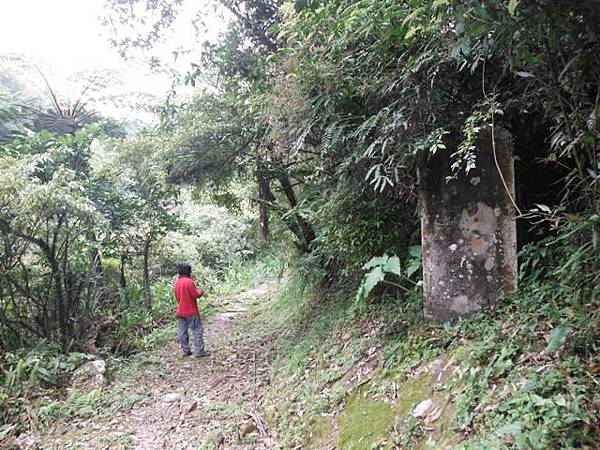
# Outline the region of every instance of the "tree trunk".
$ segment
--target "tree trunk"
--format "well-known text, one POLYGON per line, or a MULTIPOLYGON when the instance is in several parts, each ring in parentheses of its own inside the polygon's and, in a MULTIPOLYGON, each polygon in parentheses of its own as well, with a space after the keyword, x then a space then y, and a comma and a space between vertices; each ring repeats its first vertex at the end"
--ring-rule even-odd
POLYGON ((36 242, 46 257, 52 272, 52 279, 54 283, 55 291, 56 310, 55 321, 59 328, 60 337, 62 345, 66 345, 68 340, 67 333, 67 313, 65 309, 65 299, 63 287, 63 283, 59 264, 49 246, 41 240, 36 241, 36 242))
POLYGON ((119 285, 121 289, 125 289, 126 287, 125 268, 126 258, 126 254, 122 253, 120 257, 120 272, 119 285))
MULTIPOLYGON (((308 253, 310 250, 310 245, 316 236, 312 226, 308 221, 295 211, 294 218, 300 230, 301 240, 299 247, 303 253, 308 253)), ((297 207, 297 199, 288 175, 287 173, 283 172, 278 175, 278 177, 283 191, 292 209, 297 207)), ((294 231, 293 227, 290 228, 294 231)))
POLYGON ((263 171, 259 168, 257 173, 259 192, 259 216, 261 236, 265 244, 269 241, 269 213, 267 203, 269 201, 270 193, 269 179, 265 175, 263 171))
POLYGON ((92 267, 93 272, 97 283, 101 283, 103 275, 103 267, 100 253, 95 244, 90 250, 90 259, 92 267))
POLYGON ((149 259, 150 245, 151 241, 149 237, 144 241, 143 254, 143 272, 144 294, 144 304, 147 311, 151 311, 152 307, 151 294, 150 290, 149 269, 149 259))

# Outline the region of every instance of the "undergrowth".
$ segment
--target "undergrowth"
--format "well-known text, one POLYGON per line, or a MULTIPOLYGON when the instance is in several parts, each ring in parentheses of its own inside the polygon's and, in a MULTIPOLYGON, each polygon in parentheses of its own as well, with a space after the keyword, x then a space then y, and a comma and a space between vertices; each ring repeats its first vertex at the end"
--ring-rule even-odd
POLYGON ((265 251, 257 258, 251 260, 240 258, 231 259, 222 280, 214 280, 215 286, 211 286, 209 291, 212 295, 219 296, 235 294, 252 287, 259 282, 270 278, 277 277, 281 278, 285 270, 285 259, 279 251, 265 251))
POLYGON ((391 414, 389 421, 394 422, 394 409, 380 409, 388 401, 382 393, 389 388, 390 380, 400 385, 410 379, 416 368, 441 355, 456 360, 454 374, 457 381, 448 387, 452 400, 450 427, 446 435, 454 437, 446 444, 422 436, 423 425, 412 418, 413 426, 387 427, 380 441, 370 442, 378 448, 541 449, 556 448, 596 448, 600 438, 600 328, 598 266, 593 247, 582 254, 572 236, 567 240, 551 238, 521 251, 520 289, 518 293, 504 297, 494 309, 445 325, 427 324, 422 315, 422 300, 418 293, 386 298, 373 298, 366 307, 357 308, 351 289, 326 290, 316 277, 312 280, 293 271, 275 303, 259 312, 261 324, 268 320, 278 337, 277 354, 272 373, 273 387, 264 404, 271 424, 289 447, 320 448, 335 445, 339 448, 367 448, 363 437, 360 445, 348 438, 359 434, 348 430, 344 411, 352 406, 360 386, 370 386, 364 395, 371 409, 391 414), (580 258, 573 262, 572 254, 580 258))
MULTIPOLYGON (((31 347, 4 353, 0 360, 0 443, 7 437, 54 423, 75 418, 104 418, 145 398, 143 392, 136 391, 128 380, 133 380, 140 374, 136 355, 159 347, 176 336, 175 303, 172 292, 173 278, 165 278, 154 283, 152 287, 152 310, 148 311, 144 306, 142 285, 134 282, 120 292, 120 302, 114 310, 105 312, 102 320, 109 325, 98 341, 100 354, 95 355, 78 352, 62 353, 59 347, 43 341, 35 343, 31 347), (122 380, 119 384, 106 390, 99 389, 88 392, 81 392, 70 387, 70 377, 77 368, 86 362, 100 357, 108 361, 108 380, 122 380)), ((224 282, 208 286, 200 276, 196 279, 198 286, 205 290, 205 295, 198 301, 203 319, 211 316, 215 310, 214 299, 220 296, 236 293, 253 286, 258 282, 281 274, 283 268, 280 256, 274 253, 267 253, 252 261, 234 260, 224 272, 224 282)), ((146 377, 149 372, 146 361, 143 372, 146 377)))
MULTIPOLYGON (((442 325, 425 322, 422 313, 422 297, 418 291, 372 296, 365 304, 357 304, 354 284, 327 286, 319 272, 294 267, 275 300, 256 304, 249 313, 248 333, 272 339, 275 347, 268 391, 261 401, 269 427, 276 431, 283 448, 412 448, 504 449, 595 448, 600 440, 600 328, 598 264, 593 246, 582 252, 571 234, 567 240, 552 238, 521 251, 520 292, 502 298, 495 308, 459 321, 442 325), (410 415, 416 403, 428 396, 447 396, 452 402, 443 419, 444 435, 433 435, 421 420, 410 415), (425 377, 416 377, 417 369, 438 357, 452 362, 453 378, 438 392, 433 392, 425 377), (364 427, 376 417, 378 427, 364 427)), ((15 424, 7 420, 6 412, 24 408, 19 400, 46 397, 87 356, 79 354, 39 358, 23 364, 24 352, 3 365, 3 434, 14 432, 15 424), (19 367, 19 376, 10 375, 19 367), (8 380, 15 380, 8 391, 8 380)), ((112 359, 114 377, 125 381, 108 392, 96 391, 81 395, 67 389, 62 397, 52 397, 37 409, 35 421, 44 424, 76 417, 103 417, 144 399, 142 391, 131 390, 126 380, 134 380, 140 370, 133 357, 112 359)), ((154 347, 175 333, 168 325, 172 312, 169 282, 155 286, 156 317, 134 308, 123 315, 119 333, 147 326, 144 333, 134 334, 138 351, 154 347), (164 320, 163 326, 153 327, 152 320, 164 320)), ((244 289, 282 269, 276 258, 250 266, 236 266, 218 295, 244 289)), ((157 365, 155 376, 164 376, 157 365)))

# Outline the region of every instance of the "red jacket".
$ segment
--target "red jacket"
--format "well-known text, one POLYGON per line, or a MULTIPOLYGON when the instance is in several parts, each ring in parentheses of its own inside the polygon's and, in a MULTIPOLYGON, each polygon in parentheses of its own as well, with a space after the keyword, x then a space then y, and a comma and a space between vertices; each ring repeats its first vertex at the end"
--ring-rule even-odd
POLYGON ((188 276, 180 275, 174 284, 174 292, 177 303, 177 317, 191 317, 199 315, 197 299, 203 295, 203 291, 197 288, 193 280, 188 276))

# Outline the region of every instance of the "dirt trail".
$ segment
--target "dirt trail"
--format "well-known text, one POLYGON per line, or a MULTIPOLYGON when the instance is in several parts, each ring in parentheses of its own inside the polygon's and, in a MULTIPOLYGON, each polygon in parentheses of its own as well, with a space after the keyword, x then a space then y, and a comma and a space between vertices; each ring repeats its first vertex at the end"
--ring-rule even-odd
MULTIPOLYGON (((261 340, 248 334, 245 325, 248 318, 247 306, 270 294, 274 289, 274 283, 263 283, 230 299, 223 310, 204 322, 204 338, 210 357, 199 359, 181 356, 176 335, 162 348, 138 355, 137 383, 131 388, 146 394, 145 400, 119 412, 108 420, 76 420, 55 430, 43 440, 42 448, 80 448, 115 449, 119 448, 150 449, 272 449, 277 447, 275 437, 267 430, 259 403, 261 392, 268 383, 269 356, 272 342, 261 340)), ((112 384, 117 385, 119 380, 115 379, 112 384)))

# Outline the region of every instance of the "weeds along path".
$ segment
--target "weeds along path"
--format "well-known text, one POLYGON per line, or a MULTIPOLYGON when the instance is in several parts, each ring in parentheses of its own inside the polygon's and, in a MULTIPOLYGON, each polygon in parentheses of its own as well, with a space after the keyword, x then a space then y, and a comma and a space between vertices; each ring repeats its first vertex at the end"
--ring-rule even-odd
POLYGON ((258 406, 262 390, 268 383, 267 377, 272 344, 270 340, 253 337, 246 326, 251 319, 248 307, 257 302, 265 301, 275 289, 275 283, 264 283, 223 302, 223 310, 204 322, 205 341, 210 357, 200 359, 181 356, 175 331, 167 344, 156 350, 139 354, 123 369, 116 373, 102 395, 126 406, 131 398, 131 405, 118 408, 110 415, 100 413, 91 418, 75 420, 57 427, 42 440, 42 448, 84 448, 111 449, 124 448, 147 449, 271 449, 277 446, 264 424, 263 415, 258 406))

